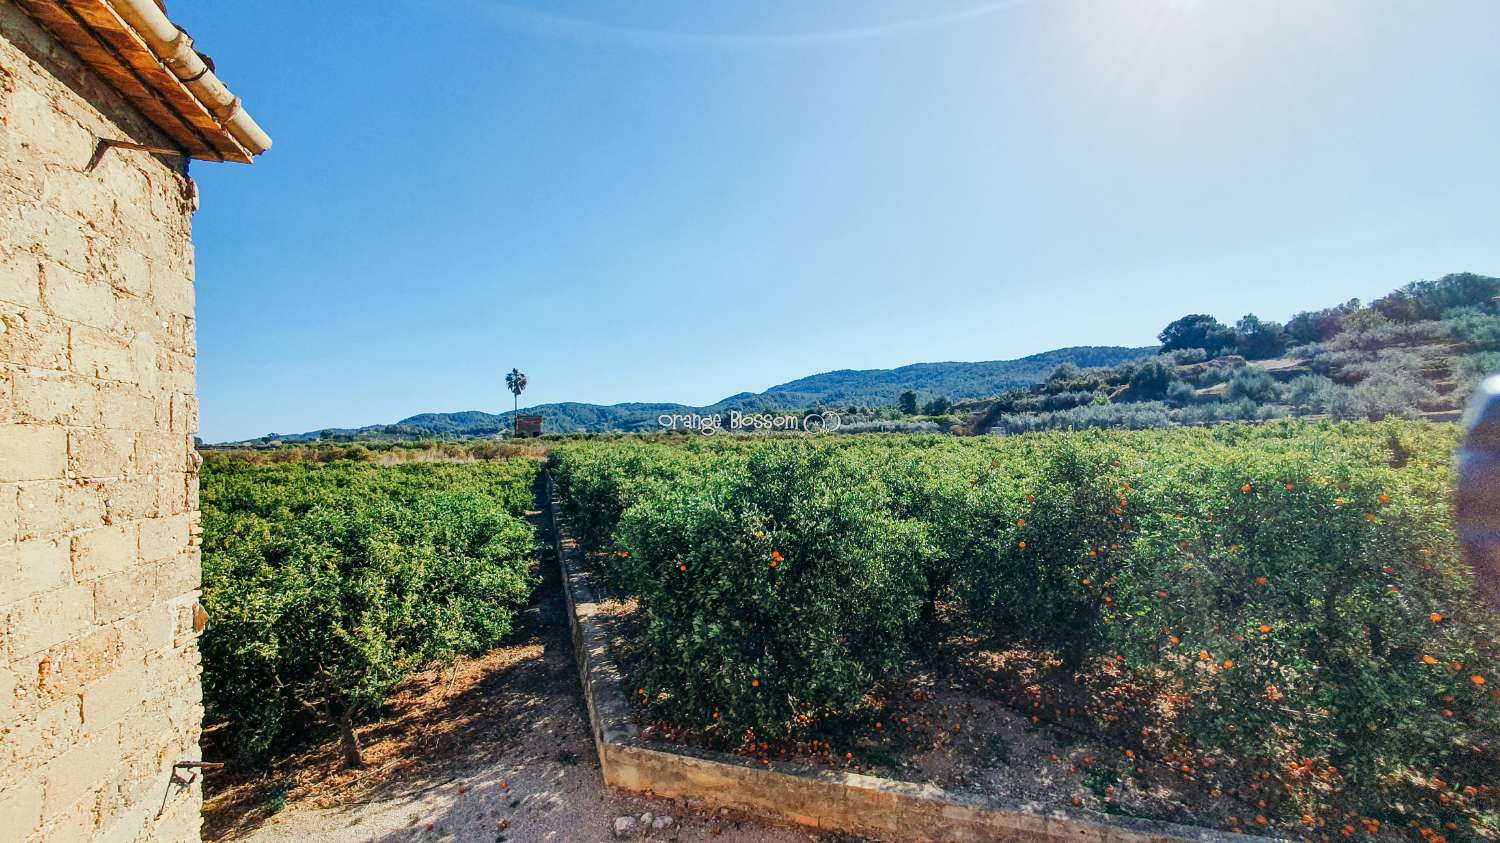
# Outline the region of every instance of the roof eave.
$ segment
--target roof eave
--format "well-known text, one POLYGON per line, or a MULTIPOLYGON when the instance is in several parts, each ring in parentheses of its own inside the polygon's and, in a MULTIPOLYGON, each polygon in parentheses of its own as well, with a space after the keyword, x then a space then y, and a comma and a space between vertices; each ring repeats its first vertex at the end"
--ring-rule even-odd
POLYGON ((171 23, 152 0, 17 0, 20 6, 57 37, 130 102, 189 158, 247 163, 269 148, 272 142, 239 101, 202 61, 186 34, 171 23))

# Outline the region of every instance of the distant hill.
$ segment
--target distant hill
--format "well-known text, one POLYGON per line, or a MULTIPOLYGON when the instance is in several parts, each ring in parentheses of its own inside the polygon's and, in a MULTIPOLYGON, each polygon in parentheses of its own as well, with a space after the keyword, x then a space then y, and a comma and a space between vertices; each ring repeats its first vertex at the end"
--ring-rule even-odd
POLYGON ((956 400, 990 396, 1007 389, 1041 382, 1058 365, 1069 362, 1081 368, 1105 367, 1155 354, 1156 346, 1138 348, 1086 346, 1063 348, 1009 361, 920 363, 894 369, 874 370, 839 370, 813 375, 773 387, 758 395, 745 394, 726 400, 720 404, 739 398, 768 400, 773 406, 798 408, 819 405, 833 407, 849 405, 868 406, 892 406, 901 392, 910 389, 918 393, 919 401, 941 396, 956 400))
MULTIPOLYGON (((627 403, 608 405, 568 402, 538 405, 521 409, 523 414, 542 414, 547 432, 645 431, 658 429, 658 416, 669 413, 717 413, 830 408, 895 406, 902 391, 913 390, 922 402, 941 396, 956 400, 983 398, 1043 381, 1056 366, 1067 363, 1083 368, 1107 367, 1156 354, 1157 347, 1085 346, 1058 349, 1010 361, 920 363, 894 369, 840 370, 812 375, 772 387, 761 393, 741 392, 704 407, 673 403, 627 403)), ((334 428, 291 435, 273 434, 236 444, 315 441, 321 438, 367 440, 492 436, 510 428, 510 413, 494 414, 472 410, 448 413, 421 413, 390 424, 351 428, 334 428)))
MULTIPOLYGON (((1164 327, 1161 347, 1070 347, 1003 361, 920 363, 893 369, 837 370, 806 376, 757 393, 741 392, 704 407, 667 403, 595 404, 568 402, 530 406, 521 412, 542 415, 546 432, 653 431, 664 414, 838 410, 848 430, 881 429, 941 430, 962 433, 1018 433, 1030 430, 1135 427, 1264 420, 1287 416, 1378 419, 1393 416, 1454 419, 1482 377, 1500 370, 1500 277, 1465 272, 1414 282, 1366 304, 1356 300, 1293 315, 1284 325, 1248 314, 1231 324, 1202 313, 1188 314, 1164 327), (895 411, 900 394, 915 391, 920 406, 938 397, 948 398, 952 406, 923 407, 918 415, 895 411)), ((391 424, 267 436, 232 444, 257 446, 318 440, 367 441, 493 436, 509 429, 511 413, 466 412, 418 414, 391 424)))
POLYGON ((1043 429, 1136 428, 1267 420, 1288 416, 1375 420, 1393 416, 1455 421, 1481 380, 1500 369, 1500 277, 1456 272, 1436 279, 1415 281, 1367 304, 1352 300, 1323 309, 1296 313, 1284 325, 1248 314, 1228 325, 1205 313, 1188 314, 1167 325, 1160 335, 1163 354, 1155 359, 1128 361, 1111 367, 1059 369, 1035 387, 959 404, 949 411, 969 416, 962 432, 1011 434, 1043 429))

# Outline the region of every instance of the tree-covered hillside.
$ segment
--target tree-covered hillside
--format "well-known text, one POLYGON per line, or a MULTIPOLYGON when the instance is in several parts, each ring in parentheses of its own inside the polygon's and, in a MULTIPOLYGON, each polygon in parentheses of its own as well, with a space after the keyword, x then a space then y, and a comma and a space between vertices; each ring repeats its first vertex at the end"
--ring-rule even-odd
MULTIPOLYGON (((1453 418, 1484 375, 1500 370, 1500 277, 1463 273, 1415 282, 1365 305, 1357 300, 1296 314, 1283 324, 1248 314, 1229 325, 1208 314, 1192 313, 1171 322, 1159 333, 1160 347, 1069 347, 1006 361, 921 363, 893 369, 828 371, 774 386, 761 393, 742 392, 706 406, 665 403, 594 404, 570 402, 523 407, 522 413, 543 415, 546 432, 656 431, 662 414, 838 410, 848 431, 884 429, 1006 433, 1049 428, 1125 427, 1138 428, 1301 415, 1380 419, 1390 416, 1453 418)), ((367 441, 495 436, 511 428, 511 413, 422 413, 391 424, 286 435, 272 434, 242 443, 252 445, 316 440, 367 441)))
POLYGON ((902 391, 913 390, 921 402, 941 395, 951 399, 975 398, 995 394, 996 390, 1039 382, 1058 365, 1070 364, 1082 367, 1109 366, 1148 355, 1154 351, 1153 347, 1133 348, 1088 346, 1058 349, 1010 361, 921 363, 888 370, 838 370, 810 376, 773 387, 759 396, 789 407, 858 405, 863 406, 891 406, 902 391))
MULTIPOLYGON (((659 429, 658 418, 663 414, 791 411, 819 407, 843 409, 847 407, 876 408, 895 407, 902 392, 913 391, 923 402, 938 398, 976 399, 1035 383, 1060 364, 1088 367, 1109 366, 1155 353, 1155 347, 1132 348, 1107 346, 1062 348, 1010 361, 922 363, 888 370, 842 370, 822 373, 772 387, 761 393, 742 392, 706 406, 665 403, 629 403, 606 405, 572 402, 545 404, 521 409, 522 414, 541 414, 547 432, 645 431, 659 429)), ((510 413, 491 414, 479 410, 448 413, 422 413, 391 424, 352 428, 335 428, 290 435, 272 434, 244 443, 297 442, 321 439, 364 440, 492 436, 511 428, 510 413)))
POLYGON ((1010 433, 1053 428, 1126 427, 1134 428, 1313 415, 1348 419, 1402 417, 1454 418, 1482 378, 1500 370, 1500 278, 1464 273, 1415 282, 1363 306, 1358 300, 1294 315, 1285 325, 1248 315, 1229 326, 1206 314, 1188 314, 1162 329, 1160 356, 1092 369, 1061 365, 1035 386, 956 408, 971 414, 970 431, 1010 433))

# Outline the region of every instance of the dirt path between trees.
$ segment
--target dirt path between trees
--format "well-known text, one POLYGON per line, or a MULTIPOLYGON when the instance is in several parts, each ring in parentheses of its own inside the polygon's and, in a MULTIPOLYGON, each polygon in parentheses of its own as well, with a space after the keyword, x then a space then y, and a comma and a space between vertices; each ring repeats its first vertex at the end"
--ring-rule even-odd
MULTIPOLYGON (((546 550, 538 565, 542 582, 508 643, 477 659, 466 659, 453 669, 417 676, 393 700, 388 717, 361 730, 368 763, 362 772, 342 769, 335 743, 313 746, 265 771, 225 771, 211 785, 205 808, 204 839, 299 843, 326 841, 485 841, 610 841, 618 817, 635 817, 634 839, 643 839, 641 816, 672 817, 671 825, 649 832, 652 840, 784 843, 833 839, 799 830, 766 827, 733 815, 697 815, 670 801, 643 799, 607 791, 603 785, 572 653, 556 561, 546 550)), ((539 512, 530 518, 542 530, 539 512)))

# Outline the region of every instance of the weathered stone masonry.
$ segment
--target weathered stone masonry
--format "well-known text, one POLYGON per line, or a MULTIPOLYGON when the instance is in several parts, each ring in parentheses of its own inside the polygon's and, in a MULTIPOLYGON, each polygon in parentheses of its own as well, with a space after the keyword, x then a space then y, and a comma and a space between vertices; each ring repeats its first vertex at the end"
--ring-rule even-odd
POLYGON ((195 198, 182 159, 114 149, 90 172, 84 172, 98 136, 170 145, 131 105, 9 0, 0 0, 0 840, 198 840, 201 787, 167 788, 173 762, 197 758, 202 712, 194 616, 200 578, 197 487, 193 256, 189 226, 195 198))

